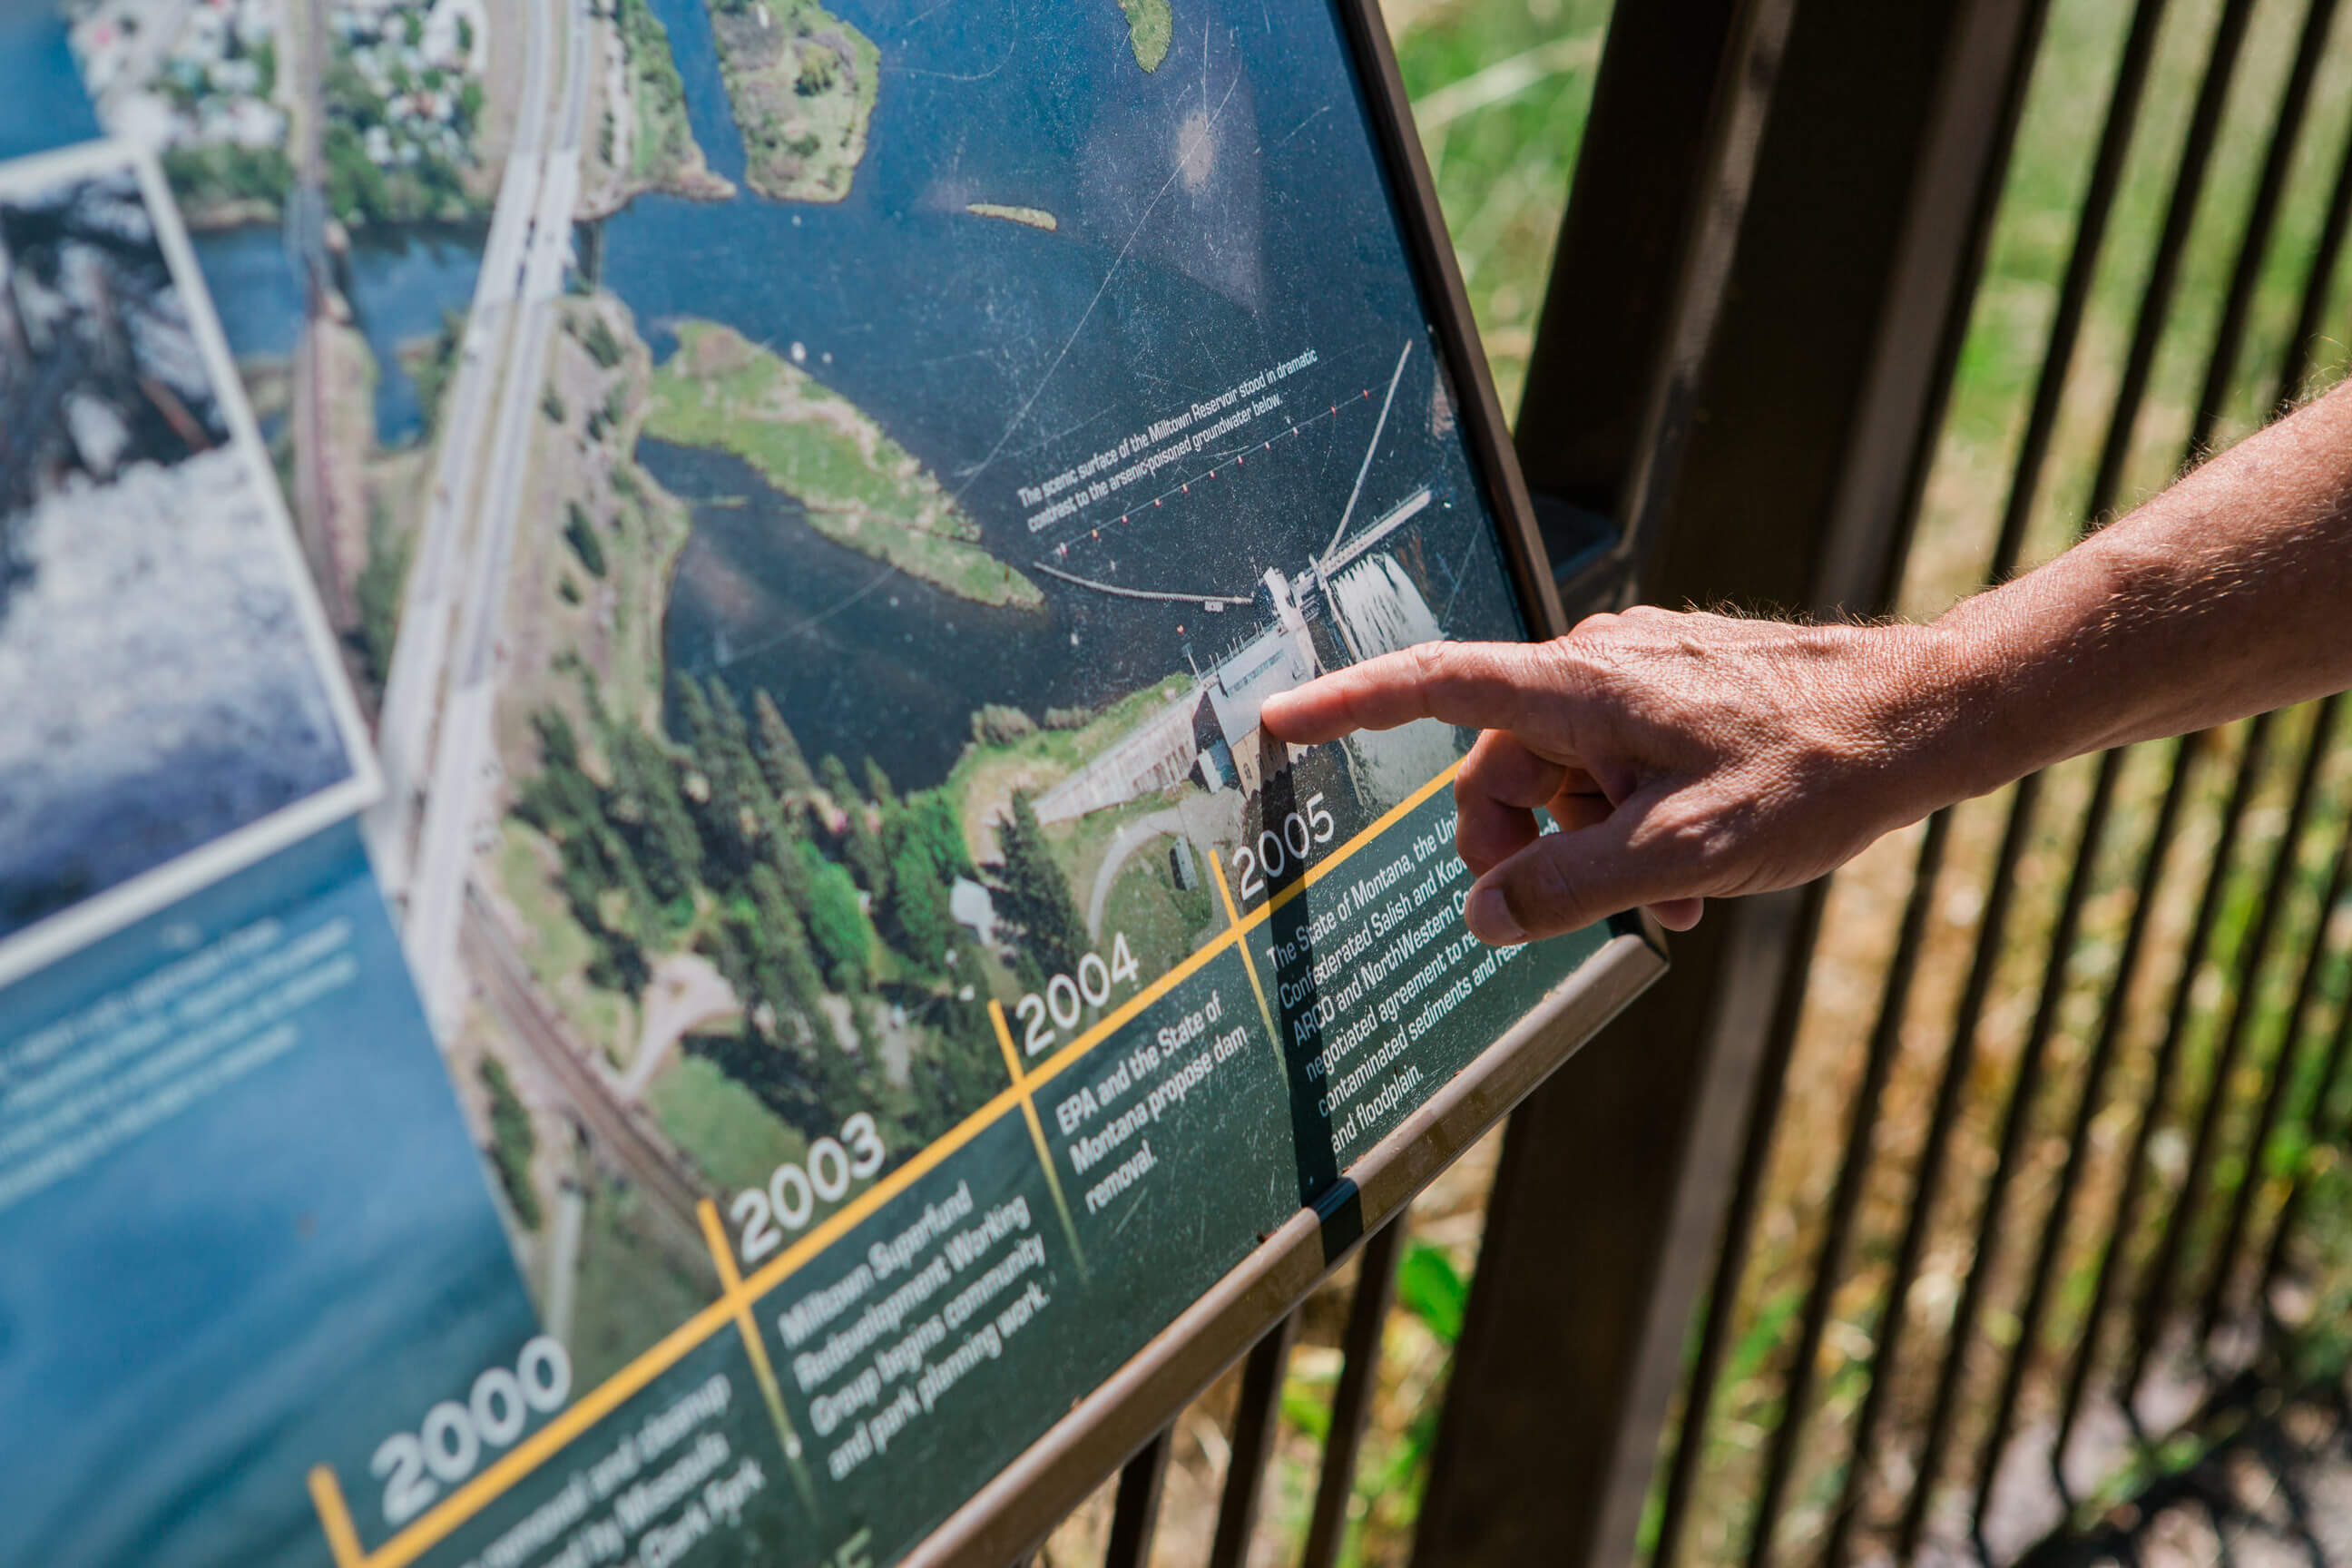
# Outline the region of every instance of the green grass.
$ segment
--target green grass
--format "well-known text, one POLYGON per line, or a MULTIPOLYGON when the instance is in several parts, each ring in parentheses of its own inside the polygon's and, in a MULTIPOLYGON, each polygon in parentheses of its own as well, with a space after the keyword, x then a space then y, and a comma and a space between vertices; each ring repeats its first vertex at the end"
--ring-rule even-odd
POLYGON ((772 485, 803 503, 813 526, 827 536, 965 598, 986 604, 1036 606, 1043 595, 1031 581, 978 546, 979 529, 929 474, 870 417, 780 355, 709 322, 688 321, 677 324, 678 349, 654 374, 644 433, 667 442, 726 451, 746 460, 772 485))
MULTIPOLYGON (((1189 892, 1176 889, 1167 858, 1175 840, 1161 837, 1137 849, 1118 876, 1105 904, 1104 942, 1115 932, 1126 935, 1145 975, 1157 974, 1190 954, 1216 921, 1213 895, 1204 880, 1189 892)), ((1091 895, 1090 885, 1079 896, 1091 895)))
POLYGON ((702 156, 688 122, 682 84, 664 27, 644 0, 619 0, 616 15, 626 38, 631 66, 631 100, 635 127, 630 173, 638 179, 658 184, 687 164, 699 165, 702 156))
POLYGON ((549 872, 554 851, 536 830, 512 816, 500 822, 498 855, 499 889, 520 914, 530 939, 524 943, 524 957, 540 986, 562 1001, 567 1019, 585 1041, 612 1057, 635 1016, 631 1000, 588 985, 583 977, 594 954, 593 942, 573 916, 549 872))
POLYGON ((676 1257, 648 1237, 646 1227, 660 1223, 644 1211, 644 1202, 634 1193, 601 1181, 590 1194, 582 1237, 572 1333, 568 1344, 575 1370, 575 1387, 593 1388, 705 1307, 716 1294, 717 1281, 682 1273, 676 1257))
POLYGON ((679 1148, 688 1150, 715 1184, 728 1191, 763 1186, 779 1162, 799 1158, 805 1152, 806 1137, 780 1120, 755 1096, 707 1058, 687 1051, 661 1070, 649 1087, 647 1099, 665 1134, 679 1148))
POLYGON ((1172 10, 1169 0, 1118 0, 1129 29, 1132 50, 1138 65, 1147 72, 1155 71, 1164 59, 1172 39, 1172 10))
POLYGON ((1608 0, 1455 0, 1422 7, 1408 0, 1391 0, 1389 9, 1405 89, 1417 102, 1422 138, 1479 330, 1506 412, 1516 410, 1561 213, 1580 143, 1600 50, 1611 9, 1608 0))

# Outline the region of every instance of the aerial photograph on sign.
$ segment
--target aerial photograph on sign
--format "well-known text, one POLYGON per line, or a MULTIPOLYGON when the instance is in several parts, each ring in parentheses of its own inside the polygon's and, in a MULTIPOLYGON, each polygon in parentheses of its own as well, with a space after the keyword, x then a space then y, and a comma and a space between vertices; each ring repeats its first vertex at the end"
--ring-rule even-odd
POLYGON ((709 1300, 717 1284, 697 1205, 792 1232, 823 1218, 843 1188, 770 1202, 773 1174, 850 1147, 859 1171, 909 1160, 1005 1086, 993 999, 1026 1045, 1167 972, 1297 873, 1300 847, 1357 833, 1459 758, 1467 737, 1435 724, 1293 752, 1258 728, 1262 701, 1320 671, 1433 637, 1521 635, 1493 522, 1329 16, 1158 0, 992 0, 910 9, 824 0, 68 0, 72 56, 109 131, 151 147, 173 183, 376 737, 387 784, 369 835, 414 970, 541 1313, 589 1378, 617 1368, 709 1300))
POLYGON ((202 300, 171 263, 137 167, 103 147, 94 155, 35 160, 0 169, 0 940, 8 939, 187 860, 218 854, 297 805, 344 794, 362 780, 364 742, 338 709, 331 656, 306 616, 310 591, 259 452, 237 439, 227 399, 237 395, 206 340, 202 300))

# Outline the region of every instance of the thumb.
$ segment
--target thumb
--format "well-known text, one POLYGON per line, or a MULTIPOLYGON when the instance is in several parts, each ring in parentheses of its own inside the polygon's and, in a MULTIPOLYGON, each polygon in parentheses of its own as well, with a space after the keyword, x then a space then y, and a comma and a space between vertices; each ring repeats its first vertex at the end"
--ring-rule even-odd
POLYGON ((1473 932, 1487 944, 1507 945, 1575 931, 1632 908, 1693 900, 1706 890, 1701 864, 1677 835, 1637 832, 1646 814, 1639 798, 1624 803, 1600 822, 1585 827, 1546 835, 1493 868, 1475 883, 1465 904, 1465 919, 1473 932))

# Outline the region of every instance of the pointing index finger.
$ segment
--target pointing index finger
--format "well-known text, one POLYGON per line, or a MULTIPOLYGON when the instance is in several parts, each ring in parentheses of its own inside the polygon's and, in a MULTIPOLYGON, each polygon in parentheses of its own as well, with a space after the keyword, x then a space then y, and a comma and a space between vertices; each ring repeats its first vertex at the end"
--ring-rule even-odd
POLYGON ((1515 729, 1538 678, 1531 658, 1533 648, 1526 644, 1430 642, 1354 665, 1265 700, 1261 716, 1262 723, 1279 739, 1300 743, 1322 742, 1360 730, 1389 730, 1426 717, 1480 729, 1515 729))

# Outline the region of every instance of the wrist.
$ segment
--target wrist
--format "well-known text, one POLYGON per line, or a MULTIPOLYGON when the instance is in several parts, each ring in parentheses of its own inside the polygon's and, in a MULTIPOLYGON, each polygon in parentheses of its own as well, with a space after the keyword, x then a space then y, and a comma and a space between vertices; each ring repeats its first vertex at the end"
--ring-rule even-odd
POLYGON ((1936 640, 1946 717, 1941 737, 1950 802, 1986 794, 2084 750, 2069 741, 2074 728, 2070 710, 2086 695, 2069 683, 2049 681, 2053 653, 2072 663, 2048 643, 2044 616, 2036 612, 2021 581, 1963 600, 1925 628, 1936 640))
POLYGON ((1901 623, 1860 629, 1866 640, 1860 732, 1872 738, 1884 772, 1876 791, 1888 811, 1882 830, 1904 825, 2008 782, 2004 747, 1998 744, 2001 702, 1999 652, 1980 631, 1939 623, 1901 623))

